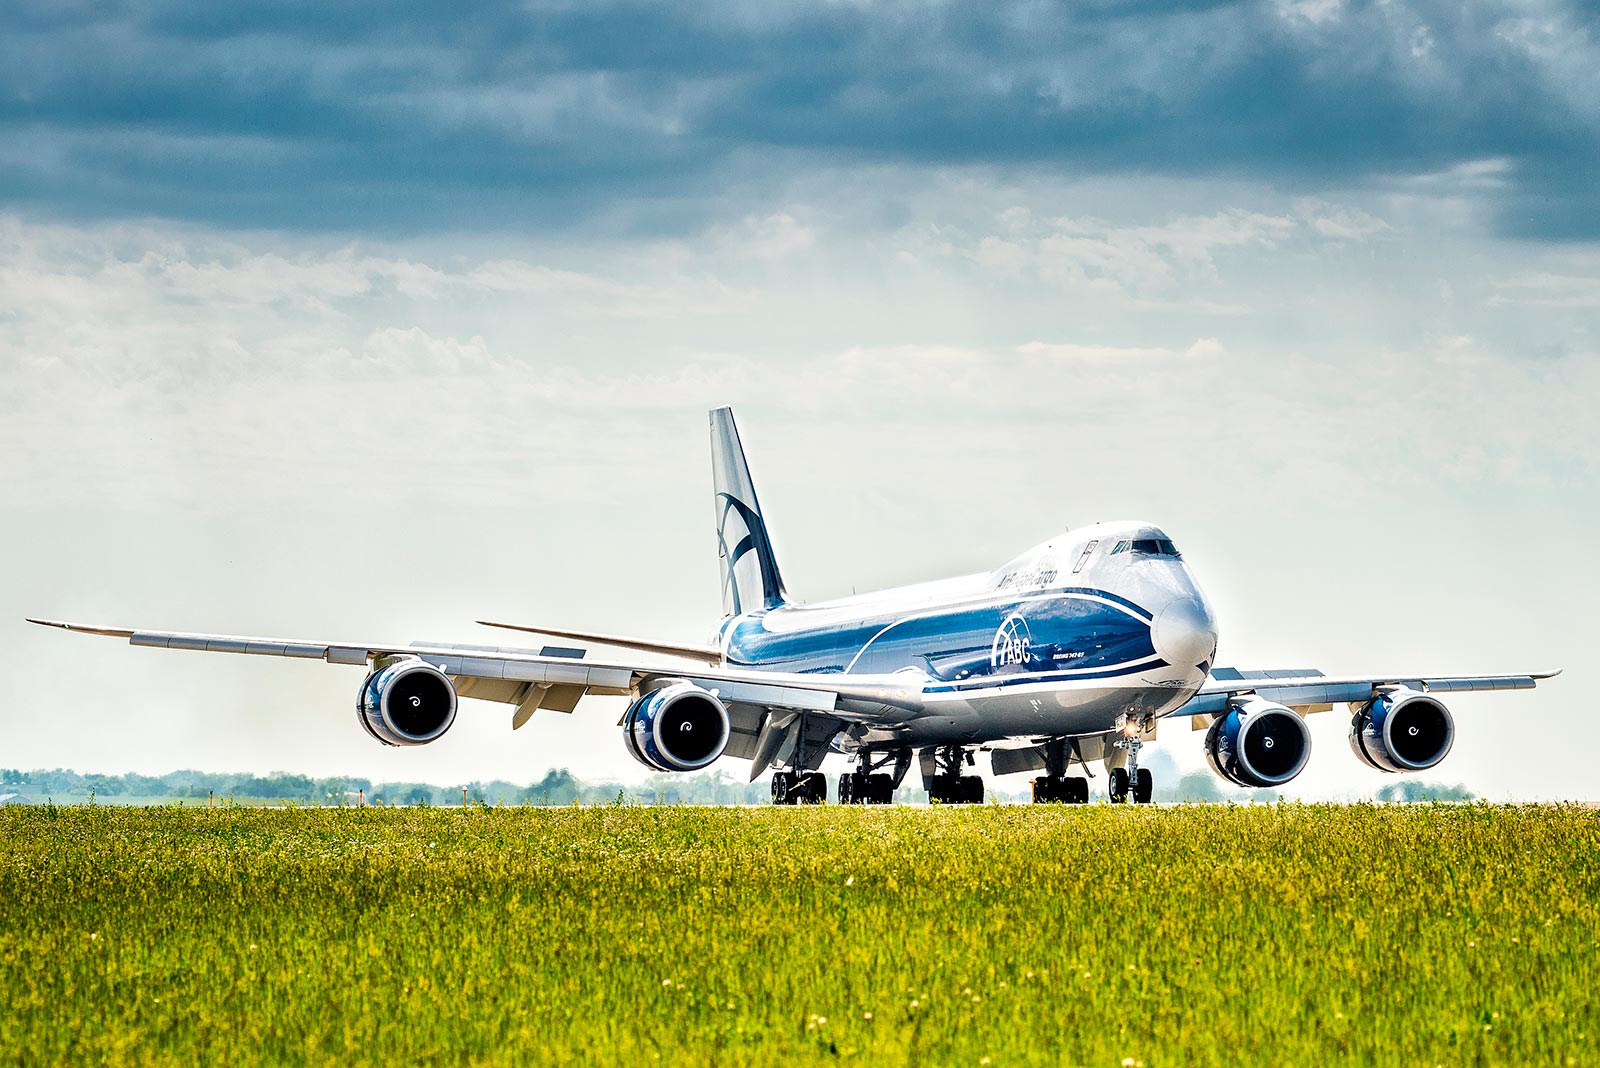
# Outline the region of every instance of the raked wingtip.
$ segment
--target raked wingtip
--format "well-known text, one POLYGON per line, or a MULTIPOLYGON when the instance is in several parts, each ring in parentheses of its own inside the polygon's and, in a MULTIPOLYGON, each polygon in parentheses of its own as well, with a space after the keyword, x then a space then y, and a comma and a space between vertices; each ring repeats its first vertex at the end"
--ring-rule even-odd
POLYGON ((24 617, 26 622, 38 625, 71 631, 114 637, 131 638, 135 632, 130 629, 100 627, 32 617, 24 617))

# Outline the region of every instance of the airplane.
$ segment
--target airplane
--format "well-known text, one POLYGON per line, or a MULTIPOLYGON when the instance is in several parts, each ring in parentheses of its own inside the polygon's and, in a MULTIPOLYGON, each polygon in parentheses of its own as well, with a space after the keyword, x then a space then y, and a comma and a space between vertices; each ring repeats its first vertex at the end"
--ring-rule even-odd
POLYGON ((571 713, 587 695, 628 696, 620 724, 625 750, 646 767, 662 772, 697 772, 725 756, 749 760, 751 782, 771 768, 771 800, 782 805, 826 802, 825 757, 843 753, 852 769, 837 778, 840 803, 889 804, 915 759, 930 802, 981 803, 985 780, 967 771, 985 751, 995 776, 1031 771, 1034 803, 1086 803, 1093 760, 1104 766, 1110 803, 1150 803, 1154 786, 1138 755, 1166 719, 1204 730, 1205 759, 1218 776, 1240 787, 1272 788, 1294 780, 1311 756, 1304 716, 1345 704, 1351 712, 1349 743, 1359 761, 1382 772, 1405 773, 1434 768, 1453 747, 1454 719, 1439 695, 1465 691, 1526 689, 1560 672, 1467 676, 1411 674, 1329 676, 1311 669, 1245 670, 1215 666, 1219 630, 1211 607, 1175 542, 1156 525, 1139 521, 1094 523, 1036 545, 992 571, 809 604, 791 598, 784 584, 731 408, 710 411, 715 511, 725 616, 710 645, 692 645, 564 629, 479 621, 555 642, 524 647, 420 642, 402 645, 261 638, 104 627, 29 618, 28 623, 126 639, 137 646, 316 659, 368 669, 356 701, 357 722, 374 740, 395 747, 437 742, 455 722, 461 697, 513 705, 512 729, 523 727, 537 710, 571 713))

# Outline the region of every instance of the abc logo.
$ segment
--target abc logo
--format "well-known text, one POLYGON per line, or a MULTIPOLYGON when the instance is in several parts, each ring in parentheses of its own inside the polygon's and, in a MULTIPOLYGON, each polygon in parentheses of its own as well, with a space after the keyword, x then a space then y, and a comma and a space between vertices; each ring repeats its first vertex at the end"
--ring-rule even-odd
POLYGON ((1028 661, 1031 638, 1027 623, 1020 615, 1012 614, 1006 618, 996 632, 991 653, 991 667, 997 669, 1004 667, 1025 665, 1028 661))

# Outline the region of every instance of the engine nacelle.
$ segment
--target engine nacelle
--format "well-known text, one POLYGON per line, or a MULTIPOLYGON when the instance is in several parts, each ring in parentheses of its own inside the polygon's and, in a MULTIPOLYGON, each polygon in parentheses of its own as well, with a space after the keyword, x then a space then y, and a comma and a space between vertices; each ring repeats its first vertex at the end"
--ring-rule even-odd
POLYGON ((1435 698, 1408 688, 1398 687, 1384 690, 1354 713, 1348 738, 1353 752, 1368 766, 1387 772, 1409 772, 1429 769, 1441 762, 1452 747, 1454 734, 1453 718, 1444 704, 1435 698))
POLYGON ((625 746, 640 763, 657 771, 686 772, 706 767, 720 757, 726 749, 730 735, 730 722, 726 707, 714 693, 688 681, 678 681, 646 693, 629 707, 623 721, 625 746))
POLYGON ((1309 731, 1301 717, 1288 708, 1254 695, 1235 699, 1226 711, 1214 720, 1207 733, 1204 747, 1208 763, 1218 775, 1239 786, 1259 788, 1279 786, 1295 778, 1303 769, 1309 758, 1311 742, 1309 731))
POLYGON ((371 736, 386 745, 397 746, 421 745, 437 740, 453 724, 457 711, 457 693, 449 677, 434 666, 414 657, 405 657, 390 661, 371 673, 364 682, 357 703, 358 720, 371 736))

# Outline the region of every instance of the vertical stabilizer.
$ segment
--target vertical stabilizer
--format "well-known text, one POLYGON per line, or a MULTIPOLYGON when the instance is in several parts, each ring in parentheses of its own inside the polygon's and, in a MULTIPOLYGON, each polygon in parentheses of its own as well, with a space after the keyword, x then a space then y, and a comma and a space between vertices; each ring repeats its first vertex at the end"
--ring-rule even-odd
POLYGON ((719 552, 722 576, 724 615, 733 615, 781 605, 787 600, 766 526, 759 505, 731 408, 723 407, 710 411, 713 471, 719 552))

